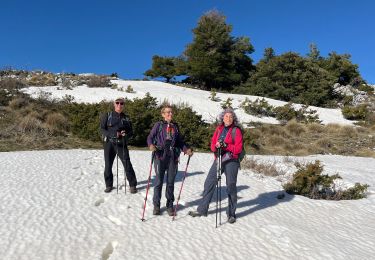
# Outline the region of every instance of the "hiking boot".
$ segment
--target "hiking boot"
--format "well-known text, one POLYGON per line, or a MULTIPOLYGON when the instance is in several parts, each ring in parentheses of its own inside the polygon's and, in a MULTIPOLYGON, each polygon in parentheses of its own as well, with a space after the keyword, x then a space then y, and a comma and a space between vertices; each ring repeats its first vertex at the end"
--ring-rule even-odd
POLYGON ((130 193, 133 194, 137 193, 137 189, 136 186, 130 186, 130 193))
POLYGON ((160 215, 161 214, 160 207, 156 206, 154 206, 153 211, 153 215, 160 215))
POLYGON ((105 187, 107 188, 103 191, 106 193, 108 193, 112 191, 113 189, 113 187, 105 187))
POLYGON ((167 207, 167 212, 169 216, 174 216, 174 208, 173 207, 169 207, 168 209, 167 207))
POLYGON ((228 218, 228 222, 231 224, 235 223, 236 222, 236 218, 232 216, 228 218))
POLYGON ((188 214, 189 215, 193 217, 201 217, 202 216, 199 212, 195 211, 189 211, 188 214))

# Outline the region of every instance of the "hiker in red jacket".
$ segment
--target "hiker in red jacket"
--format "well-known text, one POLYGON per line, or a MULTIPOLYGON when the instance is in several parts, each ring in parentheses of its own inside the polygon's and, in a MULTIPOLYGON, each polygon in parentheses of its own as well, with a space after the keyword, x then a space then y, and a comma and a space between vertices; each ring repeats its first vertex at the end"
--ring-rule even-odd
POLYGON ((203 196, 198 206, 196 211, 190 211, 189 215, 193 217, 202 216, 207 216, 209 205, 215 191, 217 180, 217 170, 218 156, 221 156, 222 162, 221 173, 225 173, 226 177, 226 181, 228 198, 228 205, 227 212, 228 222, 232 224, 236 221, 236 216, 235 214, 237 202, 237 176, 240 165, 238 158, 243 149, 242 134, 238 122, 237 117, 232 108, 227 108, 219 115, 219 124, 216 129, 211 140, 211 151, 214 152, 215 158, 214 162, 211 167, 205 181, 204 186, 203 196), (217 155, 219 147, 221 150, 221 155, 217 155))

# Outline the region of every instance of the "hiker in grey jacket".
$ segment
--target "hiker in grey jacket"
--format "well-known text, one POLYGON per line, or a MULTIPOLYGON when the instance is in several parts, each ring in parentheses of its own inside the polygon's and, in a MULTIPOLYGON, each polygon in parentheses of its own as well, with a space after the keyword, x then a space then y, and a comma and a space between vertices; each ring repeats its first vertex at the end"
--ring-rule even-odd
POLYGON ((123 112, 125 99, 121 97, 114 100, 114 111, 103 114, 100 121, 100 130, 102 134, 104 143, 104 149, 105 167, 104 176, 106 188, 104 192, 111 192, 113 188, 113 179, 112 166, 117 153, 124 167, 125 173, 129 183, 131 193, 136 193, 137 191, 136 187, 137 181, 133 167, 131 163, 127 143, 128 139, 132 136, 133 132, 131 122, 127 116, 123 112))
POLYGON ((157 122, 153 127, 147 139, 149 149, 155 153, 154 166, 156 174, 153 201, 154 206, 153 213, 155 215, 160 215, 160 202, 163 183, 165 172, 167 172, 166 202, 167 211, 169 216, 173 216, 174 211, 173 207, 174 197, 174 183, 178 168, 178 161, 181 151, 190 156, 194 153, 192 150, 183 140, 178 128, 177 124, 172 121, 173 115, 172 107, 170 105, 166 105, 161 109, 161 114, 163 118, 163 121, 157 122))
POLYGON ((232 108, 227 108, 219 115, 219 124, 216 129, 211 140, 211 151, 214 152, 215 159, 210 169, 205 181, 204 186, 203 196, 198 206, 196 211, 190 211, 189 215, 193 217, 202 216, 207 216, 209 205, 213 196, 218 179, 217 178, 217 164, 218 162, 217 157, 222 155, 221 173, 225 173, 226 177, 226 181, 228 198, 228 205, 227 212, 228 222, 232 224, 236 221, 236 217, 235 213, 237 204, 237 176, 240 165, 238 158, 243 149, 242 134, 238 124, 237 117, 232 108), (217 154, 219 148, 221 148, 221 155, 217 154))

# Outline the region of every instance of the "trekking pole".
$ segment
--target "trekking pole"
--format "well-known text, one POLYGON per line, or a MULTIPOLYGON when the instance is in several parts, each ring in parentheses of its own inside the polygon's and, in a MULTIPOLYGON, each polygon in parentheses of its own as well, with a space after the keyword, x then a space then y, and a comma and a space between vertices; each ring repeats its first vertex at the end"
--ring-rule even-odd
MULTIPOLYGON (((126 171, 124 168, 124 178, 125 194, 126 194, 127 183, 126 182, 127 178, 126 177, 126 171)), ((125 164, 125 140, 123 140, 123 161, 125 164)), ((130 163, 130 160, 129 161, 130 163)))
POLYGON ((221 148, 218 148, 217 169, 217 175, 216 192, 216 227, 217 229, 218 211, 219 193, 220 185, 219 187, 219 182, 221 178, 221 172, 220 174, 221 168, 221 164, 220 166, 221 160, 221 148))
POLYGON ((190 161, 191 155, 190 156, 189 154, 188 159, 184 173, 180 189, 176 204, 176 205, 173 216, 172 221, 174 221, 176 214, 178 206, 178 203, 180 199, 180 197, 182 190, 184 182, 186 177, 187 171, 188 166, 190 161))
POLYGON ((153 150, 152 155, 152 159, 151 159, 149 175, 147 185, 146 193, 144 201, 143 211, 141 220, 144 221, 145 221, 144 217, 146 206, 147 198, 150 185, 151 175, 152 171, 152 167, 155 155, 155 153, 153 150))
POLYGON ((222 199, 221 192, 221 183, 222 167, 222 157, 220 152, 219 159, 219 174, 218 172, 219 176, 219 225, 221 225, 221 208, 222 210, 221 203, 222 199))
POLYGON ((117 195, 118 193, 118 157, 119 159, 118 152, 118 138, 116 138, 116 161, 117 169, 116 174, 117 188, 116 186, 117 190, 117 195))

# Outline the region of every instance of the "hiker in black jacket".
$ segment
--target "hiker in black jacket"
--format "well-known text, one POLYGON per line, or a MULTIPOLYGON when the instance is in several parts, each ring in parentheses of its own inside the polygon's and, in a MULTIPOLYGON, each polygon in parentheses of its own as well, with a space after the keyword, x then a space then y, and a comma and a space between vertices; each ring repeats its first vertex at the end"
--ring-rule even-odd
POLYGON ((103 114, 100 121, 100 129, 103 137, 105 165, 104 177, 106 186, 105 192, 111 192, 113 188, 113 178, 112 167, 117 153, 122 162, 129 184, 131 193, 136 193, 137 191, 136 187, 137 181, 133 167, 130 160, 127 144, 128 139, 132 136, 133 132, 131 123, 128 117, 123 112, 125 99, 120 97, 114 100, 114 111, 103 114))

